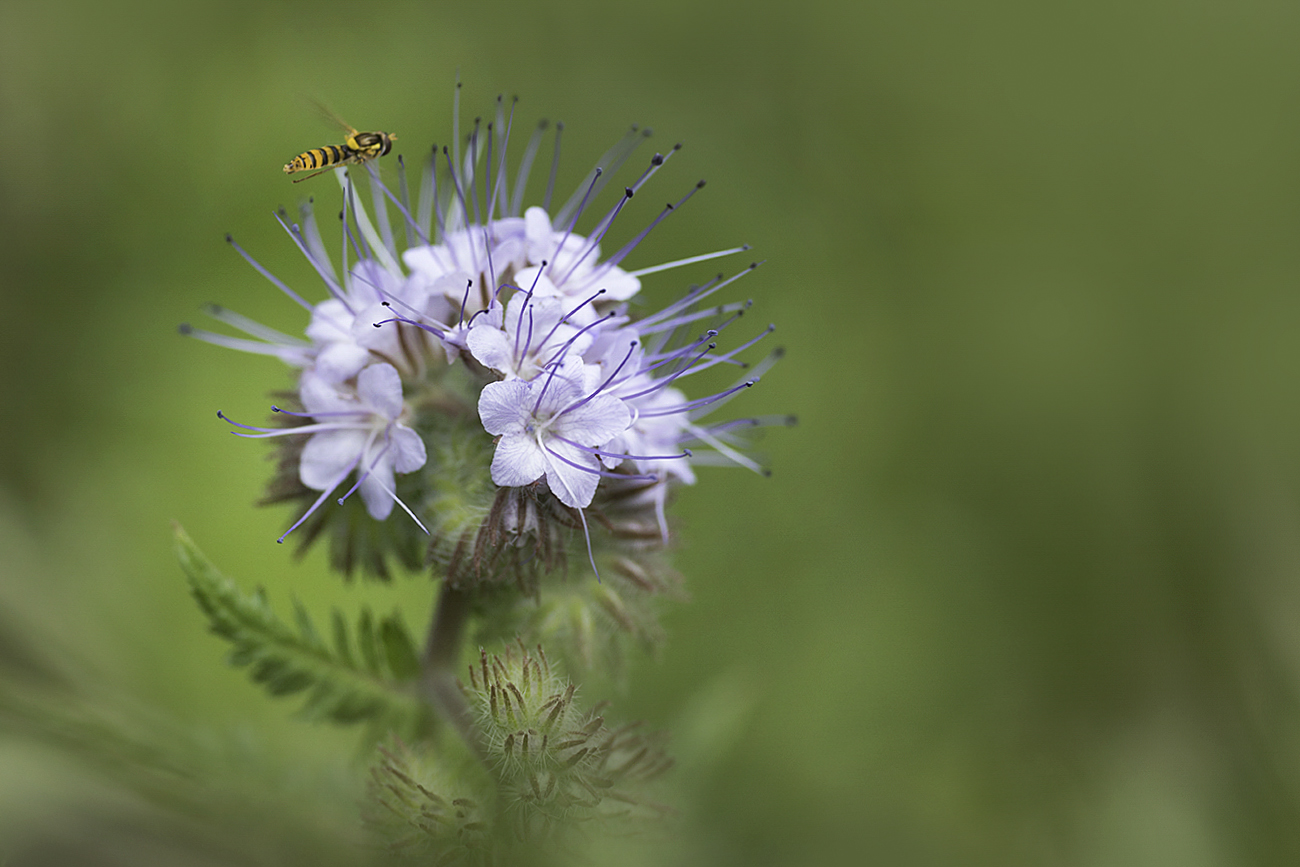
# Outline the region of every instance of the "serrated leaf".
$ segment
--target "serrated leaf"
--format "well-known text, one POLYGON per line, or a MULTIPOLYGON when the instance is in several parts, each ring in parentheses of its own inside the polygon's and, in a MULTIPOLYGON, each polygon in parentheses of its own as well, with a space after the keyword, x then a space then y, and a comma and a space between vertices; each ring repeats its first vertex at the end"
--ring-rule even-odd
POLYGON ((348 633, 347 623, 343 613, 334 608, 331 612, 331 620, 335 651, 349 666, 356 667, 355 657, 352 652, 351 643, 348 633))
POLYGON ((418 720, 425 712, 424 706, 398 681, 411 678, 418 668, 411 641, 395 616, 382 622, 378 636, 369 610, 363 611, 357 637, 365 668, 358 667, 349 646, 346 623, 337 611, 333 617, 334 648, 321 638, 306 607, 294 600, 295 628, 278 619, 262 587, 246 594, 220 572, 203 556, 180 528, 176 531, 177 552, 196 601, 207 617, 212 631, 231 643, 230 665, 248 668, 252 679, 273 695, 288 695, 310 690, 302 712, 346 724, 380 718, 418 720))
POLYGON ((396 679, 411 679, 419 674, 420 665, 414 644, 398 613, 391 614, 380 622, 380 637, 389 669, 396 679))
POLYGON ((363 608, 358 620, 357 637, 357 642, 365 669, 371 672, 378 672, 380 668, 378 645, 372 616, 369 608, 363 608))

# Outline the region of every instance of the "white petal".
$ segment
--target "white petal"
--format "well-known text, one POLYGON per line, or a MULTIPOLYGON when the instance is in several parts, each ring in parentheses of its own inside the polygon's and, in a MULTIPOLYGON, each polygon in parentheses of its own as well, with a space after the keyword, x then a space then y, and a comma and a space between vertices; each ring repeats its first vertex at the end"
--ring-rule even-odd
POLYGON ((381 459, 366 478, 361 482, 358 492, 361 496, 371 517, 376 520, 385 520, 391 513, 395 503, 394 495, 388 491, 393 490, 394 480, 391 466, 386 459, 381 459))
POLYGON ((527 209, 524 216, 525 224, 525 232, 529 261, 535 263, 548 258, 554 246, 553 231, 550 218, 545 209, 535 206, 527 209))
POLYGON ((596 473, 596 458, 565 443, 553 442, 548 444, 551 450, 559 453, 570 461, 591 468, 592 472, 584 471, 573 466, 553 454, 546 454, 547 470, 547 482, 552 492, 564 504, 577 508, 584 508, 591 503, 600 478, 596 473))
POLYGON ((375 302, 362 310, 354 320, 352 327, 352 338, 359 346, 376 351, 382 354, 391 354, 399 349, 398 323, 385 321, 394 319, 394 309, 375 302))
POLYGON ((318 304, 312 311, 311 321, 305 331, 307 337, 316 343, 328 343, 350 339, 350 330, 354 316, 341 301, 332 298, 318 304))
POLYGON ((329 344, 317 355, 314 369, 322 378, 334 383, 341 383, 353 377, 369 363, 373 357, 368 349, 349 341, 329 344))
POLYGON ((427 457, 425 445, 419 435, 411 429, 402 425, 395 425, 390 434, 390 452, 396 472, 401 473, 408 473, 419 469, 426 463, 427 457))
POLYGON ((315 433, 305 445, 300 461, 299 476, 304 485, 315 490, 325 490, 338 483, 346 468, 357 460, 366 442, 366 433, 358 430, 340 430, 315 433))
MULTIPOLYGON (((460 307, 466 296, 467 289, 473 281, 471 275, 461 270, 456 270, 442 276, 435 280, 430 288, 430 293, 442 295, 447 298, 454 310, 459 311, 460 307)), ((474 301, 474 294, 471 290, 468 304, 472 305, 474 301)))
POLYGON ((400 416, 403 406, 401 380, 397 371, 391 364, 379 363, 366 368, 357 375, 357 386, 358 394, 364 404, 389 421, 395 420, 400 416))
POLYGON ((500 329, 485 321, 487 317, 481 315, 466 335, 466 343, 471 354, 483 365, 504 374, 512 373, 515 368, 513 354, 513 339, 500 329))
POLYGON ((606 289, 606 294, 602 296, 603 300, 616 301, 626 300, 637 294, 641 288, 639 279, 632 276, 618 267, 613 267, 604 272, 595 280, 587 279, 584 288, 593 289, 606 289))
POLYGON ((498 442, 491 466, 491 475, 494 483, 500 486, 518 487, 532 483, 542 476, 547 470, 547 463, 540 448, 531 437, 519 434, 505 436, 498 442))
POLYGON ((622 400, 606 395, 600 395, 560 417, 555 427, 556 432, 583 445, 597 447, 627 430, 632 421, 632 414, 622 400))
POLYGON ((429 278, 436 278, 445 274, 447 270, 444 266, 446 259, 435 254, 433 247, 425 246, 408 249, 401 255, 408 269, 429 278))
POLYGON ((529 383, 517 380, 488 383, 481 392, 478 407, 480 418, 487 432, 494 435, 522 434, 531 406, 526 406, 531 390, 529 383))
POLYGON ((354 410, 358 408, 355 400, 351 398, 350 389, 346 389, 346 393, 341 391, 336 383, 321 376, 314 371, 305 371, 299 385, 299 397, 305 410, 310 414, 328 413, 354 410))

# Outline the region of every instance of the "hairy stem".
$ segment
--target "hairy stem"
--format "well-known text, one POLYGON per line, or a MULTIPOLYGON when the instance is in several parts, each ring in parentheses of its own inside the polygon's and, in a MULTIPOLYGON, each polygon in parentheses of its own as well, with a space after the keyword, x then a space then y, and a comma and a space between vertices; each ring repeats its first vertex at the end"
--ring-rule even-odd
POLYGON ((442 584, 423 655, 420 688, 423 696, 439 714, 449 721, 480 758, 486 757, 481 736, 474 724, 472 712, 457 683, 455 672, 470 610, 470 597, 468 593, 444 580, 442 584))

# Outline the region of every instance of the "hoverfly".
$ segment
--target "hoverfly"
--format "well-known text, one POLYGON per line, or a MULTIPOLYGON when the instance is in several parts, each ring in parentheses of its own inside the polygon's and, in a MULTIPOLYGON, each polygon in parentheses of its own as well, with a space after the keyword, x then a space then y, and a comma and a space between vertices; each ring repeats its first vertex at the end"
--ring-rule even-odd
POLYGON ((346 132, 344 143, 340 145, 327 145, 300 153, 284 166, 284 172, 290 174, 298 172, 316 170, 304 177, 293 179, 295 183, 303 181, 320 174, 330 168, 347 165, 358 165, 389 153, 397 136, 382 131, 360 132, 321 106, 321 110, 346 132))

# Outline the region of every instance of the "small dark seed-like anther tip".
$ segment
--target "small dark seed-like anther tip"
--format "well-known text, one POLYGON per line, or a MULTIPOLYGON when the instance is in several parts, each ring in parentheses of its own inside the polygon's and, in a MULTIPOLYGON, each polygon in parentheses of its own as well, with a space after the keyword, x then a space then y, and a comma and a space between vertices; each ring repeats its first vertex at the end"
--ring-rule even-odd
POLYGON ((283 539, 278 539, 276 540, 277 544, 283 544, 283 539))
POLYGON ((684 145, 681 141, 673 145, 672 150, 676 151, 682 149, 684 145))
POLYGON ((746 243, 742 245, 742 251, 747 251, 753 248, 750 245, 746 243))
POLYGON ((766 478, 770 478, 772 475, 772 470, 766 468, 762 470, 762 475, 766 478))
POLYGON ((788 426, 794 426, 798 424, 798 417, 794 415, 790 415, 785 418, 784 423, 788 426))
POLYGON ((560 130, 561 130, 565 129, 564 124, 562 121, 557 121, 556 124, 556 128, 560 130))
POLYGON ((773 358, 779 359, 783 357, 786 351, 784 347, 776 347, 772 352, 773 358))
POLYGON ((625 187, 625 198, 629 199, 633 197, 634 193, 633 189, 629 187, 625 187))
POLYGON ((703 188, 706 184, 706 180, 702 179, 697 183, 696 188, 699 189, 703 188))
POLYGON ((178 332, 182 335, 187 336, 191 334, 193 330, 192 326, 188 323, 181 323, 178 327, 178 332))

